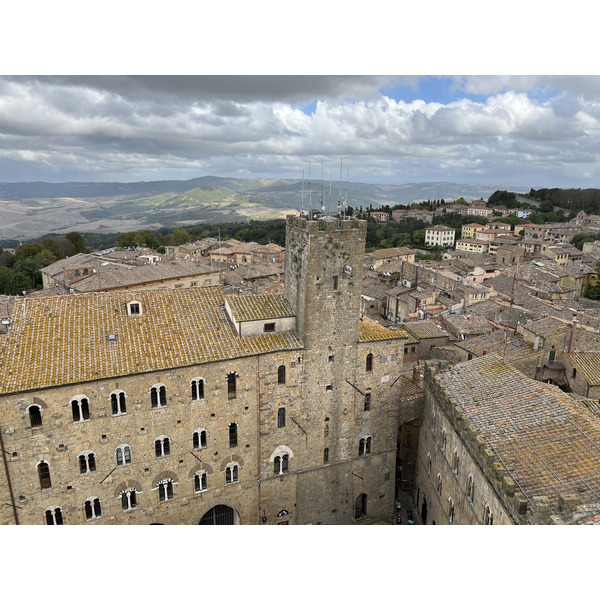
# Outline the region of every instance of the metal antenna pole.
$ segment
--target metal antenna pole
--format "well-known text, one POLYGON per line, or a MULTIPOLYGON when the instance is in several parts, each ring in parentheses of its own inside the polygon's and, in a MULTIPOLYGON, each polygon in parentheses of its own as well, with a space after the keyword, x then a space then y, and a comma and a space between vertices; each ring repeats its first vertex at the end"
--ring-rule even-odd
POLYGON ((311 179, 311 163, 309 160, 309 176, 308 187, 309 207, 309 220, 312 220, 312 208, 311 189, 311 185, 310 187, 311 179))
POLYGON ((302 171, 302 184, 301 203, 301 215, 304 211, 303 203, 304 199, 304 168, 302 171))

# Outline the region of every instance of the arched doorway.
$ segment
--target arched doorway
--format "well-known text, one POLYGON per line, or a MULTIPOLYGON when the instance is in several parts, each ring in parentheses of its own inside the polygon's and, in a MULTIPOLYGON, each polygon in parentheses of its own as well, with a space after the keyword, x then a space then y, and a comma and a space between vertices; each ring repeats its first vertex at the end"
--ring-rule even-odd
POLYGON ((424 495, 421 507, 421 521, 423 525, 427 524, 427 503, 426 498, 424 495))
POLYGON ((239 518, 235 510, 228 506, 224 505, 217 505, 204 514, 199 523, 201 525, 234 525, 239 524, 239 518))
POLYGON ((363 493, 357 497, 355 505, 355 519, 358 520, 367 517, 367 494, 363 493))

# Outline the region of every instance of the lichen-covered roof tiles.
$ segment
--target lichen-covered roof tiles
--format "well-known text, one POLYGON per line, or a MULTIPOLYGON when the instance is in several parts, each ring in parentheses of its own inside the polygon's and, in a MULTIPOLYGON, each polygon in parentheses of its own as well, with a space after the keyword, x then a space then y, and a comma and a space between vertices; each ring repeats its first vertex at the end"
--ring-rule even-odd
POLYGON ((227 299, 228 304, 236 321, 239 322, 289 317, 294 315, 293 310, 283 296, 273 295, 249 295, 235 296, 231 295, 227 299))
POLYGON ((440 383, 463 410, 466 417, 485 441, 486 446, 494 453, 494 460, 501 463, 527 498, 546 496, 554 503, 558 502, 558 494, 576 494, 579 504, 599 501, 600 495, 600 418, 577 399, 563 392, 555 386, 530 379, 495 356, 486 356, 456 365, 436 376, 440 383))
POLYGON ((418 339, 423 339, 444 337, 448 337, 448 332, 435 322, 428 320, 424 320, 422 321, 408 322, 403 324, 403 328, 407 330, 412 336, 418 339))
POLYGON ((221 287, 166 290, 143 290, 81 294, 39 299, 19 299, 14 305, 11 324, 0 348, 0 393, 8 393, 198 364, 303 347, 295 332, 272 333, 243 338, 237 335, 224 310, 224 294, 221 287), (127 315, 126 303, 132 300, 139 301, 142 307, 141 315, 127 315))
POLYGON ((586 352, 575 352, 570 354, 566 354, 572 366, 576 368, 578 373, 582 374, 586 381, 591 386, 600 385, 600 351, 588 351, 586 352))
POLYGON ((359 342, 366 342, 381 341, 393 339, 401 339, 407 337, 405 332, 401 330, 392 330, 384 327, 372 319, 365 316, 363 316, 359 322, 359 342))

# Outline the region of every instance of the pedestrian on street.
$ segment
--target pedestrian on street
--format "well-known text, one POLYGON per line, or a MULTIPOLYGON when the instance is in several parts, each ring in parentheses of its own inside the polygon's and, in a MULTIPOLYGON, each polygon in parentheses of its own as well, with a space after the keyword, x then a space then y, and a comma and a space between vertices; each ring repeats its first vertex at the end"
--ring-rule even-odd
POLYGON ((396 505, 396 508, 398 512, 401 510, 401 503, 399 499, 396 505))

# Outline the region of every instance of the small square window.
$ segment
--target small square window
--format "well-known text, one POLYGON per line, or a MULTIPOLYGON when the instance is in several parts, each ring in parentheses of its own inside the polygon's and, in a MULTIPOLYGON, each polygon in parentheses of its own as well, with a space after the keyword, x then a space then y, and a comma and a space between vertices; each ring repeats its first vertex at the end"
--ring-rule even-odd
POLYGON ((334 362, 334 356, 332 355, 331 354, 328 358, 329 362, 334 362))
POLYGON ((141 311, 140 310, 140 305, 137 303, 131 303, 129 306, 129 310, 131 315, 139 315, 141 311))
POLYGON ((274 323, 265 323, 264 326, 263 331, 266 332, 275 332, 275 325, 277 325, 273 322, 274 323))
POLYGON ((332 384, 330 384, 326 386, 326 391, 332 391, 332 384))

